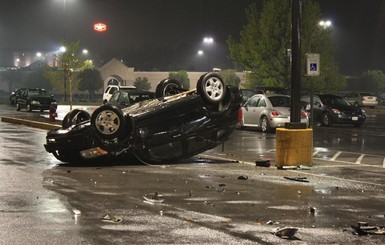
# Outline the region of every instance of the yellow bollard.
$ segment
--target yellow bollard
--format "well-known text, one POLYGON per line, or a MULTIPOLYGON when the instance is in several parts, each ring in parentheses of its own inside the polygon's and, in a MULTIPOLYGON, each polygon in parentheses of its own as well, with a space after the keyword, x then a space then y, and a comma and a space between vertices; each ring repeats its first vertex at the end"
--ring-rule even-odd
POLYGON ((277 167, 284 166, 297 166, 301 165, 310 166, 312 165, 313 143, 313 130, 309 128, 303 129, 296 129, 276 128, 276 153, 275 164, 277 167))

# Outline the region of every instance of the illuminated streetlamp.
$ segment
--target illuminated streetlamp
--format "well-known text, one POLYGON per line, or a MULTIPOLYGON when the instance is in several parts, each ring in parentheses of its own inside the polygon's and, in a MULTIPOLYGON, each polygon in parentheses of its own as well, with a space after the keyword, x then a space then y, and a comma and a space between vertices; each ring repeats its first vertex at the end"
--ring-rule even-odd
MULTIPOLYGON (((211 37, 204 37, 203 42, 205 44, 208 46, 212 45, 214 43, 214 39, 211 37)), ((208 48, 207 50, 207 70, 210 71, 210 64, 209 55, 208 48)))

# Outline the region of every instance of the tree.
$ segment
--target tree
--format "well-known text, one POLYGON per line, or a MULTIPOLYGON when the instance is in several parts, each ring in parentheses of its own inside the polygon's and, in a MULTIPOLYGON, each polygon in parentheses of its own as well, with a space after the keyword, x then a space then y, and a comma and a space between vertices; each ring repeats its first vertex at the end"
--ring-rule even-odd
POLYGON ((83 70, 86 65, 85 60, 78 52, 80 43, 78 41, 74 43, 68 44, 64 42, 63 45, 65 47, 65 51, 60 55, 58 57, 58 68, 50 71, 46 73, 46 76, 50 81, 56 91, 60 91, 64 92, 66 101, 66 95, 69 94, 70 110, 72 110, 72 106, 74 89, 77 87, 78 83, 77 75, 83 70))
POLYGON ((151 88, 151 84, 149 82, 147 77, 137 77, 135 80, 134 85, 137 89, 142 90, 150 90, 151 88))
POLYGON ((188 89, 189 89, 190 85, 190 80, 189 80, 187 72, 184 70, 180 70, 182 71, 174 72, 170 72, 169 74, 169 78, 177 80, 181 82, 183 88, 188 89))
POLYGON ((88 91, 89 93, 89 101, 94 101, 95 99, 95 91, 103 87, 103 80, 100 73, 97 69, 91 68, 87 68, 80 72, 78 76, 79 81, 78 86, 77 88, 81 91, 88 91))
POLYGON ((377 91, 383 91, 385 87, 385 75, 382 71, 378 70, 368 70, 361 75, 360 80, 360 85, 361 85, 359 89, 361 90, 374 92, 377 91))
POLYGON ((236 75, 235 70, 221 70, 219 73, 219 74, 223 79, 225 84, 227 85, 234 86, 238 87, 240 83, 241 82, 239 77, 236 75))
MULTIPOLYGON (((254 87, 260 85, 290 87, 291 71, 291 1, 274 0, 264 1, 262 12, 258 12, 255 4, 251 5, 246 10, 247 23, 240 33, 239 42, 230 36, 227 41, 229 47, 231 60, 247 71, 247 79, 248 83, 245 87, 254 87)), ((318 22, 321 18, 321 12, 318 4, 312 0, 303 0, 303 6, 301 26, 301 57, 305 57, 305 53, 319 53, 321 57, 320 65, 321 69, 321 74, 318 78, 305 78, 306 81, 301 83, 304 90, 310 87, 310 79, 316 84, 318 91, 332 91, 344 87, 346 82, 343 77, 339 74, 339 70, 334 61, 335 46, 331 39, 331 29, 324 29, 319 26, 318 22)), ((305 68, 305 58, 302 58, 302 67, 305 68)))
POLYGON ((0 76, 0 78, 2 81, 7 83, 7 85, 9 92, 13 91, 16 88, 23 85, 22 80, 23 77, 21 71, 16 69, 7 69, 3 71, 1 71, 0 76))

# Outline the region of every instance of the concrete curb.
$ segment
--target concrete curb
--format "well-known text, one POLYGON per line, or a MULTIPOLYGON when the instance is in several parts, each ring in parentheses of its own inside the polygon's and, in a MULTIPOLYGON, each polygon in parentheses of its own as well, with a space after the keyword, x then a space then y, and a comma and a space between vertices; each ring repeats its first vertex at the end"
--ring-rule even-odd
POLYGON ((41 122, 34 121, 22 119, 15 118, 9 117, 1 117, 1 121, 4 122, 18 124, 20 124, 32 127, 48 130, 51 130, 56 129, 62 127, 59 125, 41 122))

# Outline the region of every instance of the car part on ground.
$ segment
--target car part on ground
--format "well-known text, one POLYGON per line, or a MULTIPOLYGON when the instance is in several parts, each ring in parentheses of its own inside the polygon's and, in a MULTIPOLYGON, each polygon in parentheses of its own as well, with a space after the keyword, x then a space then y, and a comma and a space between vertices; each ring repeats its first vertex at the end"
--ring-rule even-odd
POLYGON ((187 91, 180 87, 177 82, 164 81, 159 84, 158 90, 163 92, 164 96, 158 99, 147 100, 122 108, 107 104, 96 109, 90 117, 80 111, 70 112, 64 121, 62 128, 48 132, 46 139, 45 149, 62 162, 73 162, 86 161, 91 158, 100 158, 98 159, 134 156, 146 162, 155 162, 175 161, 195 155, 212 148, 227 140, 235 127, 241 102, 241 95, 237 87, 226 87, 221 77, 215 73, 209 73, 201 76, 197 83, 197 88, 187 91))

